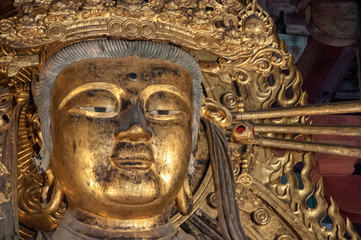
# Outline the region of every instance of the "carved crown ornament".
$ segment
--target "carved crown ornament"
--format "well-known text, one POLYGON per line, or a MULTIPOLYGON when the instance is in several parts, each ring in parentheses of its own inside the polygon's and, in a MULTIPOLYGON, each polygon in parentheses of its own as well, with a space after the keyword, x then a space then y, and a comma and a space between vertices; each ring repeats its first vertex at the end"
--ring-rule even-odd
MULTIPOLYGON (((225 81, 237 80, 241 83, 248 83, 251 79, 246 72, 252 70, 267 76, 274 66, 284 66, 289 55, 279 50, 271 19, 267 13, 263 11, 255 1, 249 4, 231 0, 220 1, 212 0, 199 1, 189 0, 174 0, 170 1, 152 0, 137 1, 133 0, 114 1, 110 0, 88 0, 84 1, 56 0, 51 1, 47 0, 17 0, 13 3, 18 9, 20 15, 0 21, 0 36, 3 43, 14 48, 31 48, 33 53, 38 53, 45 48, 46 52, 42 59, 46 59, 55 51, 65 45, 86 39, 103 38, 162 41, 174 44, 190 50, 209 52, 217 56, 218 60, 216 65, 205 67, 204 71, 212 71, 225 81), (229 74, 224 74, 225 70, 229 74)), ((1 62, 9 62, 8 59, 3 58, 1 62)))

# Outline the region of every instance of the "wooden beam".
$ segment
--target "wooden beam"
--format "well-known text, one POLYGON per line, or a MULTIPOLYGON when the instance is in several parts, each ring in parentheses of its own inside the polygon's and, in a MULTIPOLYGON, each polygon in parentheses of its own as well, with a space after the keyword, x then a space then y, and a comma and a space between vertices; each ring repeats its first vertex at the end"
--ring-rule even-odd
POLYGON ((310 11, 306 11, 307 18, 308 20, 307 27, 312 36, 319 41, 325 44, 335 46, 343 47, 356 45, 361 35, 359 0, 312 0, 310 7, 310 11))
POLYGON ((314 92, 313 101, 317 103, 325 103, 330 102, 333 95, 337 90, 355 59, 355 49, 352 47, 345 47, 342 51, 325 78, 320 86, 320 88, 314 92))
POLYGON ((286 24, 286 33, 291 35, 302 36, 310 36, 310 34, 307 29, 306 22, 306 18, 304 14, 296 13, 293 9, 289 9, 284 11, 283 15, 284 21, 285 26, 286 24))

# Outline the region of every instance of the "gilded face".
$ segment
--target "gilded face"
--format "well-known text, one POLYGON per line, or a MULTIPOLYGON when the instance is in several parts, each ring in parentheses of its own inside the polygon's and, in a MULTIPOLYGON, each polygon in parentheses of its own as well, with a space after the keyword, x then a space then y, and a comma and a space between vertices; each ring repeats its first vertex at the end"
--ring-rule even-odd
POLYGON ((170 62, 159 60, 150 60, 129 56, 124 58, 114 59, 90 59, 74 63, 61 71, 56 80, 51 93, 51 124, 53 148, 51 168, 63 188, 70 208, 77 208, 103 216, 129 219, 154 216, 163 213, 172 205, 182 185, 187 172, 191 152, 192 88, 192 79, 186 69, 170 62))

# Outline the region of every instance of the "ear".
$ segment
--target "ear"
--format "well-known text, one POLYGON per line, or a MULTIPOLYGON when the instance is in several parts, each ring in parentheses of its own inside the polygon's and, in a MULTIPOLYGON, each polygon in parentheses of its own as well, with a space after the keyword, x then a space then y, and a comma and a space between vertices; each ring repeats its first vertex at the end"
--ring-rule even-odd
POLYGON ((49 168, 51 151, 47 145, 43 144, 44 142, 42 132, 41 130, 39 117, 37 111, 37 107, 33 104, 29 104, 26 108, 26 126, 27 134, 32 152, 32 159, 39 172, 43 174, 49 168))
POLYGON ((210 98, 204 98, 202 103, 201 110, 201 117, 209 119, 211 122, 221 129, 224 129, 230 127, 232 123, 232 116, 229 110, 220 103, 210 98))
POLYGON ((34 155, 36 155, 41 147, 43 142, 43 139, 40 126, 40 122, 36 106, 33 104, 29 104, 26 108, 26 118, 28 135, 31 137, 30 142, 33 146, 35 152, 34 155))
POLYGON ((186 215, 190 214, 193 208, 193 198, 190 186, 190 178, 187 176, 180 191, 177 196, 175 202, 176 200, 176 205, 178 210, 182 215, 186 215))
POLYGON ((45 181, 44 186, 42 189, 42 211, 45 213, 50 214, 54 213, 59 210, 62 204, 64 196, 62 189, 56 178, 55 179, 52 172, 50 169, 45 172, 45 181))

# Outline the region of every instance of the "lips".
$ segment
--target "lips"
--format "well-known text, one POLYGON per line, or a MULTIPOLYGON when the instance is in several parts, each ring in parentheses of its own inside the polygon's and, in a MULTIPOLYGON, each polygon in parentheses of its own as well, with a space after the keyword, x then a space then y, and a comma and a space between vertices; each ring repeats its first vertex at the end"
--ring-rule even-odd
POLYGON ((147 169, 153 164, 154 160, 152 149, 149 145, 141 143, 142 144, 136 144, 124 142, 120 142, 115 145, 112 156, 111 157, 111 161, 119 168, 130 168, 143 169, 147 169))

